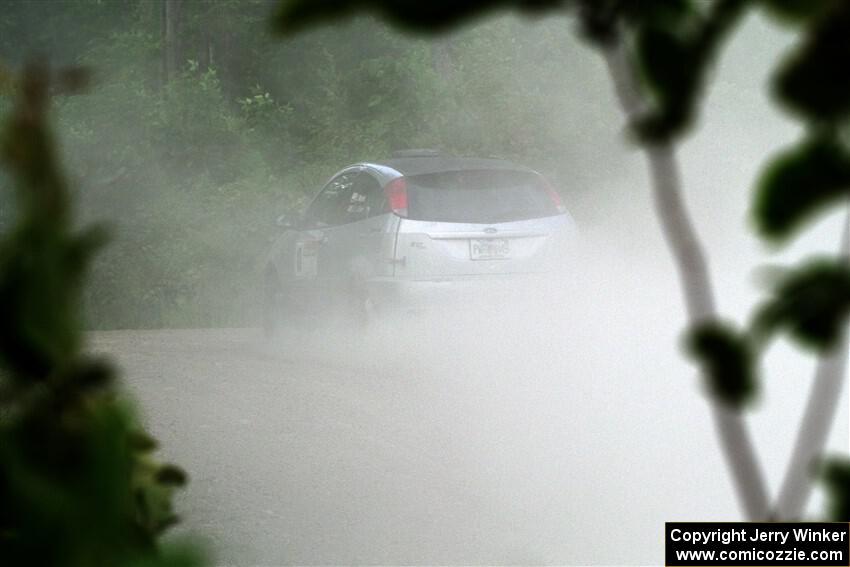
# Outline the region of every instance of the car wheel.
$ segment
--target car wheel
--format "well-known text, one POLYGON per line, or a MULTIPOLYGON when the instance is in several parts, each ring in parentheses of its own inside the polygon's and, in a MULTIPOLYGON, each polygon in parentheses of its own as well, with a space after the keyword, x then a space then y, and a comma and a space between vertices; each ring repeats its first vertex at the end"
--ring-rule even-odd
POLYGON ((273 268, 269 268, 264 275, 263 288, 262 319, 263 332, 266 337, 270 337, 274 336, 280 323, 280 284, 276 272, 273 268))

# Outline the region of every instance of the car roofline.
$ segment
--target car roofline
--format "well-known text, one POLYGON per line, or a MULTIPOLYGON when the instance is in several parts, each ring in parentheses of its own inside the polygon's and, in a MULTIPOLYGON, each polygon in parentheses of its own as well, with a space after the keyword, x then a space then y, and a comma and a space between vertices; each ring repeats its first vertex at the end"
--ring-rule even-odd
POLYGON ((422 157, 359 162, 340 171, 340 174, 347 169, 357 166, 369 169, 377 173, 387 181, 403 176, 411 176, 444 172, 484 170, 488 169, 512 171, 520 171, 540 175, 536 170, 506 160, 491 158, 478 158, 456 157, 446 158, 442 155, 442 159, 433 157, 422 157), (433 160, 440 163, 433 163, 432 167, 420 168, 404 168, 400 162, 407 161, 409 166, 415 161, 433 160))

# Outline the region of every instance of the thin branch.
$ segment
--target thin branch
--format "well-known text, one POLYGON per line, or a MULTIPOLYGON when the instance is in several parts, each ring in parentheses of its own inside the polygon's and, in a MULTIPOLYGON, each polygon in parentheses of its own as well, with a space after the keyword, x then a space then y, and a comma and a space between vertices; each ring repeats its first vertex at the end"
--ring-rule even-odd
MULTIPOLYGON (((815 374, 814 380, 786 474, 781 487, 775 510, 775 518, 782 521, 798 520, 802 515, 812 489, 813 468, 822 454, 839 404, 839 399, 847 369, 848 349, 848 342, 846 332, 838 344, 829 352, 820 357, 815 374)), ((840 256, 846 262, 850 261, 850 210, 849 208, 842 233, 840 256)))
MULTIPOLYGON (((654 204, 664 235, 675 261, 683 292, 690 325, 698 325, 716 318, 713 294, 703 251, 690 219, 681 194, 681 183, 674 150, 669 143, 655 143, 644 147, 651 173, 654 204)), ((769 503, 765 483, 747 426, 739 411, 717 400, 712 400, 712 415, 723 452, 732 475, 737 495, 747 518, 752 521, 768 519, 769 503)), ((602 48, 618 98, 629 122, 645 108, 634 72, 621 42, 616 38, 602 48)))

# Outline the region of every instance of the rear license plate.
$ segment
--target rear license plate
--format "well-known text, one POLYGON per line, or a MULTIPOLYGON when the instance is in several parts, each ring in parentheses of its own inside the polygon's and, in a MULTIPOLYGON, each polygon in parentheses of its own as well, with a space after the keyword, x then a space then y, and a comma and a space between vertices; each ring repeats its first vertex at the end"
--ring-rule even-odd
POLYGON ((473 260, 483 260, 506 259, 510 257, 510 241, 507 239, 472 239, 470 242, 470 258, 473 260))

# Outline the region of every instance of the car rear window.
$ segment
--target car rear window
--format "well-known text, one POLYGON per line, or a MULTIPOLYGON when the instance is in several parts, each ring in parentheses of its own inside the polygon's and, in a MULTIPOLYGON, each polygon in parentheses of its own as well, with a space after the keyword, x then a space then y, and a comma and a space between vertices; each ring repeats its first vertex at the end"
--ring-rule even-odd
POLYGON ((530 172, 511 170, 468 170, 443 172, 417 175, 407 177, 408 217, 415 220, 476 223, 490 223, 522 220, 557 215, 558 211, 540 176, 530 172))

